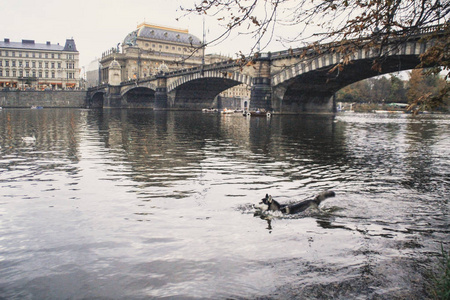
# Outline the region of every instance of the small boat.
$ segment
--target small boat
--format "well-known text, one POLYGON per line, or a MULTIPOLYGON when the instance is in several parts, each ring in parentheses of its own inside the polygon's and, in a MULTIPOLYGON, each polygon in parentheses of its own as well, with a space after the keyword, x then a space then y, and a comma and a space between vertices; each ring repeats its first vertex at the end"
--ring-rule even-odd
POLYGON ((209 108, 206 108, 202 109, 202 112, 205 113, 217 113, 218 111, 218 109, 209 108))
POLYGON ((226 109, 221 110, 220 113, 223 114, 234 114, 234 111, 233 110, 229 110, 225 108, 226 109))
POLYGON ((43 107, 41 106, 31 106, 31 109, 43 109, 43 107))
POLYGON ((269 112, 257 110, 258 111, 250 111, 244 112, 244 116, 261 117, 271 117, 271 113, 269 112))
POLYGON ((36 139, 34 135, 32 136, 30 136, 22 137, 22 141, 25 143, 33 143, 37 140, 36 139))
POLYGON ((394 110, 374 110, 373 112, 377 113, 392 114, 401 114, 405 113, 404 111, 394 110))

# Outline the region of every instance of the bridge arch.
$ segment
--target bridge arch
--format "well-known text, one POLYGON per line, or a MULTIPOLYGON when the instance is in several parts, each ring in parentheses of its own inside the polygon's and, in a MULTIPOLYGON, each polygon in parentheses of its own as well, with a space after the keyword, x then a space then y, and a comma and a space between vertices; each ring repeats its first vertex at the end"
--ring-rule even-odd
POLYGON ((251 86, 252 77, 232 70, 214 70, 212 71, 204 71, 204 72, 188 74, 177 78, 171 82, 169 81, 167 90, 172 107, 179 108, 201 109, 207 107, 218 106, 215 102, 217 96, 222 92, 236 85, 244 84, 251 86))
POLYGON ((275 97, 272 99, 274 108, 280 111, 332 111, 334 107, 331 98, 337 91, 346 86, 355 82, 372 77, 394 72, 412 69, 416 67, 420 62, 419 55, 425 52, 427 45, 424 43, 419 43, 415 41, 411 41, 403 44, 399 47, 388 52, 382 57, 382 67, 381 71, 372 69, 374 59, 378 58, 378 53, 373 49, 367 50, 361 49, 352 55, 351 62, 344 66, 344 71, 336 70, 330 74, 330 70, 337 64, 341 62, 341 56, 337 53, 326 53, 293 65, 272 77, 272 85, 275 97))
POLYGON ((103 108, 105 99, 105 93, 102 91, 97 91, 88 98, 88 102, 87 104, 89 108, 103 108))
POLYGON ((167 91, 170 92, 176 89, 180 86, 185 84, 191 81, 200 80, 210 78, 221 79, 225 79, 237 82, 240 82, 237 84, 246 84, 250 86, 252 82, 252 77, 237 71, 232 70, 228 70, 210 70, 202 72, 197 72, 178 77, 168 85, 167 91))
POLYGON ((125 85, 121 88, 120 95, 121 96, 123 96, 130 91, 139 87, 144 88, 146 88, 156 91, 156 85, 152 83, 147 82, 142 84, 137 85, 136 83, 132 84, 125 85))
POLYGON ((132 86, 126 88, 122 90, 120 95, 122 100, 127 107, 153 107, 155 99, 155 90, 145 86, 132 86))

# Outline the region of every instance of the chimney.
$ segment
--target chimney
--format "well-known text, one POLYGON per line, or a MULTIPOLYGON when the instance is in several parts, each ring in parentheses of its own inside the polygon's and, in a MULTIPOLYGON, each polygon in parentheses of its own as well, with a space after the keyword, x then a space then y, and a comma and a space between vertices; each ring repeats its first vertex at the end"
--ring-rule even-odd
POLYGON ((4 38, 4 42, 6 43, 9 43, 10 41, 10 39, 8 38, 4 38))

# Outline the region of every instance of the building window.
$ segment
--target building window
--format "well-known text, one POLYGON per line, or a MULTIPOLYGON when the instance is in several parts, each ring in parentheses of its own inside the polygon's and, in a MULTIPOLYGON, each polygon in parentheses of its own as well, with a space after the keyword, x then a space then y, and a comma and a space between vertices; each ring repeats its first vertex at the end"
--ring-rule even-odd
POLYGON ((5 56, 8 57, 9 53, 9 51, 5 51, 5 56))
POLYGON ((51 64, 51 68, 54 69, 55 67, 55 63, 53 61, 51 64))
POLYGON ((25 54, 25 57, 29 57, 29 53, 27 51, 25 54))
POLYGON ((22 57, 22 52, 17 53, 19 54, 19 57, 22 57))
POLYGON ((52 53, 51 56, 52 59, 54 59, 54 53, 52 53))
POLYGON ((9 60, 5 60, 5 66, 8 67, 9 67, 9 60))
POLYGON ((53 70, 52 74, 52 78, 55 78, 55 72, 53 70))
POLYGON ((61 59, 61 54, 58 54, 58 59, 61 59))
POLYGON ((41 67, 42 69, 42 62, 40 60, 38 64, 40 69, 41 67))
POLYGON ((45 53, 45 58, 48 58, 48 53, 45 53))
POLYGON ((22 67, 22 60, 19 60, 18 63, 18 67, 22 67))
POLYGON ((39 71, 39 78, 42 78, 42 71, 39 71))
POLYGON ((34 60, 32 63, 32 67, 35 68, 36 66, 36 62, 34 60))
POLYGON ((45 62, 45 68, 48 68, 48 62, 45 62))
POLYGON ((33 58, 35 58, 35 54, 37 53, 33 52, 32 55, 33 58))
POLYGON ((32 73, 33 77, 36 77, 36 71, 34 69, 32 73))
POLYGON ((2 66, 2 60, 0 60, 0 66, 2 66))
POLYGON ((23 70, 19 70, 19 77, 23 77, 23 70))
POLYGON ((29 61, 26 61, 25 63, 25 67, 29 68, 29 61))
POLYGON ((7 70, 5 71, 6 75, 5 73, 6 77, 9 77, 9 70, 7 70))
POLYGON ((42 53, 39 53, 39 58, 42 58, 42 53))
POLYGON ((15 53, 16 52, 12 51, 12 56, 15 57, 15 53))
POLYGON ((0 68, 0 77, 2 77, 3 76, 3 72, 0 68))
POLYGON ((45 73, 45 78, 48 78, 49 76, 49 72, 47 70, 45 73))
POLYGON ((16 70, 12 70, 14 71, 11 73, 13 73, 13 77, 16 77, 17 74, 16 70))
POLYGON ((61 62, 58 62, 58 69, 61 69, 61 62))

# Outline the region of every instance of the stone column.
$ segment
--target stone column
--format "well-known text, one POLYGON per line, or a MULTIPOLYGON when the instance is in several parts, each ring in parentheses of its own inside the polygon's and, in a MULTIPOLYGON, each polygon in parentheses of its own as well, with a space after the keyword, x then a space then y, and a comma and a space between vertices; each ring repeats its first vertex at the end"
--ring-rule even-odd
POLYGON ((165 109, 168 107, 168 103, 167 98, 168 100, 167 93, 167 78, 162 74, 158 74, 157 77, 157 86, 155 96, 155 102, 154 106, 155 110, 161 109, 165 109))
POLYGON ((271 98, 272 94, 270 72, 270 53, 262 57, 256 58, 256 75, 253 79, 251 91, 250 104, 250 110, 263 109, 267 111, 272 111, 272 107, 271 98))

